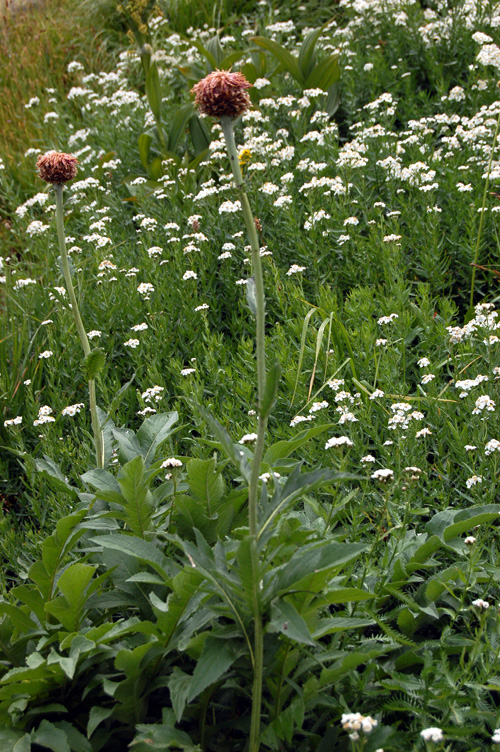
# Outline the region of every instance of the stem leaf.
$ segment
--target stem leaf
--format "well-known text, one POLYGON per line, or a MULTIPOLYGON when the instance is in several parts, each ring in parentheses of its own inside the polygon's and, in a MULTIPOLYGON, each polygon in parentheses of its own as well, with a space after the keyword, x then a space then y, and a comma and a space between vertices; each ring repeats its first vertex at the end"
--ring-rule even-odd
POLYGON ((95 348, 84 358, 84 370, 85 378, 89 381, 95 379, 96 375, 104 368, 106 360, 105 354, 103 348, 95 348))

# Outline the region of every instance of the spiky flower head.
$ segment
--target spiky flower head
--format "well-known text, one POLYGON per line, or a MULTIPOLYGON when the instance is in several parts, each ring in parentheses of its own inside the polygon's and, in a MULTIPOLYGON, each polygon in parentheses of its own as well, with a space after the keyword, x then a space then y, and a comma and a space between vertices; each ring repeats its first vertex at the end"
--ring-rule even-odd
POLYGON ((200 113, 219 118, 223 117, 236 118, 248 109, 250 105, 250 97, 247 90, 253 85, 239 71, 234 73, 224 70, 215 70, 195 85, 191 91, 195 96, 195 104, 200 113))
POLYGON ((77 173, 77 166, 78 162, 77 158, 69 154, 54 152, 49 152, 38 157, 37 166, 40 178, 45 181, 54 184, 62 184, 67 182, 75 177, 77 173))

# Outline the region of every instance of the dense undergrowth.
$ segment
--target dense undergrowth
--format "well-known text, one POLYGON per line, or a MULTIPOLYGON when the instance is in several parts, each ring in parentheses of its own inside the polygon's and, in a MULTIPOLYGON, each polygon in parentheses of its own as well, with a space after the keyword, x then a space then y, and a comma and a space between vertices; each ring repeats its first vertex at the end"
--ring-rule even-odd
POLYGON ((245 750, 252 694, 255 603, 265 628, 261 748, 283 750, 489 749, 493 731, 499 727, 498 504, 499 453, 498 216, 499 10, 488 2, 418 3, 341 2, 320 10, 314 5, 172 6, 126 3, 120 16, 104 3, 98 32, 84 31, 73 56, 57 44, 52 59, 65 60, 49 90, 38 91, 17 77, 16 135, 2 130, 2 307, 0 346, 2 539, 4 560, 0 631, 0 736, 6 749, 102 750, 144 749, 245 750), (219 123, 195 114, 189 92, 193 83, 220 65, 243 70, 253 83, 252 105, 234 126, 245 183, 259 231, 266 295, 267 362, 279 362, 281 377, 261 470, 258 572, 248 536, 246 502, 257 406, 250 252, 219 123), (65 189, 65 229, 82 315, 90 340, 107 358, 96 379, 105 436, 106 470, 95 469, 86 380, 58 254, 54 195, 35 175, 36 156, 50 149, 73 153, 80 161, 79 175, 65 189), (357 711, 376 719, 372 732, 351 739, 339 723, 343 714, 357 711), (340 80, 321 88, 320 65, 340 51, 340 80), (419 732, 428 727, 444 730, 429 742, 419 732))

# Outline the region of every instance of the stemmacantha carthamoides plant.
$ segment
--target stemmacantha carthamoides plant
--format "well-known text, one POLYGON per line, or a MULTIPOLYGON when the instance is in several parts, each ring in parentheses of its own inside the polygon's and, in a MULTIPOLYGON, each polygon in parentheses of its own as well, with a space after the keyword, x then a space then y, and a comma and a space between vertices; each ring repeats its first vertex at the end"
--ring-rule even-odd
POLYGON ((92 351, 86 331, 83 324, 73 284, 66 245, 64 226, 63 190, 65 184, 76 176, 78 169, 78 160, 70 154, 55 152, 49 152, 38 157, 37 164, 39 177, 53 186, 56 197, 56 222, 61 262, 72 313, 85 357, 85 369, 88 381, 90 410, 95 447, 96 461, 96 466, 102 469, 104 465, 104 453, 103 438, 97 411, 95 374, 97 370, 96 366, 103 361, 102 351, 92 351))

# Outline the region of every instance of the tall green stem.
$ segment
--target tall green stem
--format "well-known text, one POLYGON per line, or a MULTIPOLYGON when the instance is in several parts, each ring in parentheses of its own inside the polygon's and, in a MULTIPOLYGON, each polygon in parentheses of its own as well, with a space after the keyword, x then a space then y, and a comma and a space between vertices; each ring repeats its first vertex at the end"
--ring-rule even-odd
POLYGON ((249 487, 249 533, 252 539, 251 545, 252 565, 255 573, 253 587, 252 599, 254 622, 254 678, 252 690, 252 707, 249 752, 258 752, 260 745, 260 722, 262 698, 263 666, 263 628, 259 594, 259 558, 257 545, 258 527, 258 495, 260 468, 264 447, 267 422, 267 417, 262 415, 262 407, 266 381, 265 330, 265 297, 259 241, 255 222, 244 186, 234 137, 233 120, 229 117, 221 117, 220 121, 229 156, 236 187, 239 194, 243 215, 251 247, 252 270, 255 284, 256 312, 256 348, 258 399, 258 428, 249 487))
POLYGON ((476 270, 476 266, 478 262, 479 250, 482 233, 487 195, 490 179, 492 164, 497 142, 500 125, 500 112, 497 119, 497 120, 490 157, 487 171, 482 203, 478 233, 474 257, 472 264, 473 268, 472 272, 470 298, 470 307, 472 310, 474 297, 474 290, 476 270))
MULTIPOLYGON (((72 281, 66 245, 64 229, 63 190, 63 184, 55 184, 56 202, 56 219, 59 247, 62 267, 71 307, 77 330, 85 357, 90 354, 91 348, 81 317, 72 281)), ((95 380, 90 378, 88 382, 91 419, 95 446, 97 467, 102 469, 104 465, 104 455, 103 438, 97 413, 96 390, 95 380)))

